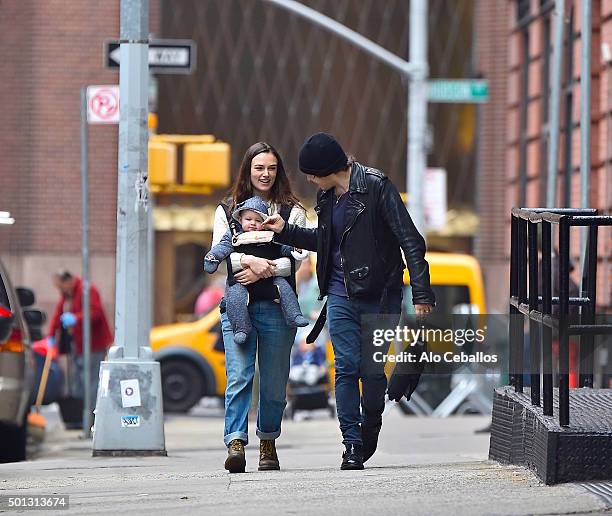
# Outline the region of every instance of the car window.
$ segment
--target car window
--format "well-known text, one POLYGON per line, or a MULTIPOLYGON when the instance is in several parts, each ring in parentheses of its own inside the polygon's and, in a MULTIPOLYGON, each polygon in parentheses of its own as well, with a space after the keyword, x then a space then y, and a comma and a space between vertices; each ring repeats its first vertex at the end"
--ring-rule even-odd
POLYGON ((0 273, 0 305, 1 305, 6 308, 11 309, 13 308, 11 308, 8 296, 2 275, 0 273))

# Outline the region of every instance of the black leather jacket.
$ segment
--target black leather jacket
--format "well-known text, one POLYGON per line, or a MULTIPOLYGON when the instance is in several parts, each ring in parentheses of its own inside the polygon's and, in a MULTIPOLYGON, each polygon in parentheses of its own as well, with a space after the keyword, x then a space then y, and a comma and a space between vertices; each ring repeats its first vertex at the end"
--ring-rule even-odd
MULTIPOLYGON (((412 221, 395 186, 383 173, 355 162, 352 167, 345 217, 345 228, 341 239, 340 248, 345 284, 349 298, 375 297, 384 294, 385 290, 400 290, 403 284, 404 262, 399 248, 404 252, 409 270, 414 304, 435 304, 435 297, 430 285, 429 266, 424 257, 426 249, 425 242, 412 221)), ((322 299, 326 292, 331 268, 331 250, 333 189, 318 192, 317 197, 318 228, 303 228, 288 223, 274 239, 278 242, 317 252, 317 277, 322 299)))

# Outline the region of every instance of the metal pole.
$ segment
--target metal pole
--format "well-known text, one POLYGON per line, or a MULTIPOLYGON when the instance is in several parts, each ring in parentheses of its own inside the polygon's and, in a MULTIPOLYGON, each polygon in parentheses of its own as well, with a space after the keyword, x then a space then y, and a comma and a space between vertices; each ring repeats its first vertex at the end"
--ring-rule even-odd
POLYGON ((410 61, 406 61, 377 44, 329 17, 294 0, 264 0, 308 20, 316 25, 333 33, 398 71, 407 79, 408 118, 407 123, 408 143, 406 164, 407 170, 407 203, 410 199, 410 212, 414 223, 421 232, 425 229, 422 202, 422 188, 423 176, 426 164, 425 137, 427 110, 427 101, 426 80, 428 75, 427 52, 427 0, 410 0, 410 61))
POLYGON ((118 195, 116 303, 115 322, 116 328, 115 343, 123 348, 123 358, 139 359, 139 346, 148 345, 149 332, 146 302, 150 286, 147 255, 149 194, 147 181, 148 137, 147 119, 148 105, 148 0, 121 0, 121 53, 120 76, 120 103, 118 195))
POLYGON ((570 242, 570 228, 566 217, 559 222, 559 269, 558 273, 559 289, 559 424, 562 426, 569 426, 569 337, 568 333, 569 303, 569 264, 570 242))
POLYGON ((554 19, 554 32, 553 55, 552 62, 553 68, 550 83, 551 94, 550 109, 550 132, 547 186, 546 207, 556 207, 556 192, 557 180, 558 160, 560 113, 560 99, 562 75, 562 68, 564 25, 564 8, 565 0, 555 0, 554 19))
MULTIPOLYGON (((294 0, 265 0, 265 1, 308 20, 316 25, 333 33, 376 58, 384 62, 404 75, 409 75, 414 69, 413 63, 408 62, 387 50, 383 47, 327 16, 294 0)), ((423 2, 427 0, 417 0, 423 2)))
MULTIPOLYGON (((550 316, 552 312, 552 265, 551 224, 543 220, 542 225, 542 311, 545 316, 550 316)), ((552 329, 546 323, 542 329, 543 369, 543 411, 544 415, 553 416, 553 387, 552 364, 552 329)))
POLYGON ((83 380, 84 389, 83 422, 82 432, 84 438, 89 438, 91 434, 91 341, 90 287, 89 254, 88 240, 89 236, 89 208, 88 195, 89 191, 88 178, 88 132, 86 87, 82 87, 80 94, 80 119, 81 161, 80 165, 81 173, 81 238, 82 272, 83 306, 82 326, 83 330, 83 357, 84 361, 83 380))
MULTIPOLYGON (((582 307, 580 317, 580 324, 595 324, 597 275, 598 225, 593 225, 588 227, 587 251, 585 257, 585 268, 583 275, 581 297, 589 297, 589 305, 582 307)), ((579 387, 586 387, 593 388, 594 356, 594 335, 590 334, 582 334, 580 337, 580 345, 579 349, 580 355, 579 387)), ((572 324, 576 324, 575 318, 572 318, 572 324)))
POLYGON ((427 0, 410 0, 410 61, 414 68, 411 76, 412 80, 408 84, 408 115, 407 122, 408 144, 407 169, 407 201, 413 221, 418 230, 425 234, 423 207, 423 177, 426 166, 425 137, 427 118, 427 89, 426 80, 428 75, 427 52, 427 0))
MULTIPOLYGON (((509 355, 508 359, 509 377, 509 385, 514 386, 517 390, 517 380, 518 374, 517 363, 518 350, 519 346, 517 343, 517 329, 518 317, 520 313, 516 307, 511 303, 514 299, 518 300, 518 219, 515 215, 511 215, 511 244, 510 267, 510 279, 509 330, 509 355)), ((522 341, 519 348, 522 349, 522 341)))
MULTIPOLYGON (((539 280, 538 275, 539 270, 538 261, 538 223, 528 222, 528 253, 529 283, 528 287, 529 307, 530 312, 539 310, 538 298, 539 294, 538 283, 539 280)), ((529 317, 529 343, 531 398, 532 405, 536 406, 540 406, 540 361, 541 357, 540 348, 540 334, 541 324, 529 317)))
MULTIPOLYGON (((520 304, 527 304, 527 226, 528 222, 522 218, 518 218, 518 233, 517 237, 518 249, 518 254, 517 263, 518 267, 517 276, 518 300, 520 304)), ((517 317, 516 334, 515 340, 517 345, 516 362, 516 368, 517 372, 515 390, 520 393, 523 393, 524 377, 524 359, 525 315, 520 311, 517 317)))
POLYGON ((160 365, 153 358, 149 343, 149 336, 151 320, 150 305, 149 212, 151 208, 148 189, 148 123, 148 0, 121 0, 120 9, 121 22, 120 37, 120 117, 119 132, 116 279, 115 344, 109 352, 109 360, 102 363, 101 368, 94 438, 94 456, 135 455, 166 455, 164 432, 160 365))
MULTIPOLYGON (((581 143, 580 160, 581 198, 581 208, 590 208, 589 200, 591 177, 591 53, 592 37, 591 33, 592 25, 592 0, 583 0, 580 2, 581 8, 581 83, 580 89, 581 103, 580 139, 581 143)), ((584 270, 587 228, 583 226, 580 230, 580 270, 584 270)))

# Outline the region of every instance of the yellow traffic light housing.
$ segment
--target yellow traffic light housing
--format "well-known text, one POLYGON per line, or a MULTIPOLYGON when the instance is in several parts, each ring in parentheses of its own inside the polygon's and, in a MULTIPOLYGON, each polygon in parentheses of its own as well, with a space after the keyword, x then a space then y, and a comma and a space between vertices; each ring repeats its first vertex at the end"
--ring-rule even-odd
POLYGON ((193 143, 185 144, 183 150, 183 182, 187 185, 200 185, 214 187, 227 187, 230 183, 230 148, 229 144, 222 142, 216 142, 214 143, 193 143))
POLYGON ((149 170, 148 173, 149 183, 153 185, 168 186, 176 183, 177 163, 177 149, 176 145, 153 140, 148 142, 149 162, 148 166, 149 170))

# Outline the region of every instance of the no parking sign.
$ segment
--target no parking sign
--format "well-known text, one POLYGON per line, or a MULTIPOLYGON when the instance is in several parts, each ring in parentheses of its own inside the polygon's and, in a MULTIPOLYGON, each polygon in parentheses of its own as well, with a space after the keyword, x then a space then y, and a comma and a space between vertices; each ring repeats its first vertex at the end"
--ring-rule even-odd
POLYGON ((120 119, 119 100, 119 86, 115 85, 93 85, 87 87, 87 119, 90 124, 114 124, 119 123, 120 119))

